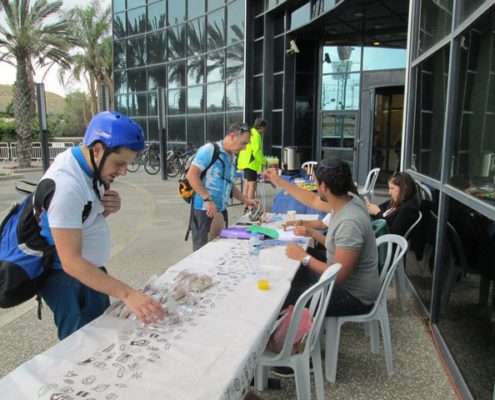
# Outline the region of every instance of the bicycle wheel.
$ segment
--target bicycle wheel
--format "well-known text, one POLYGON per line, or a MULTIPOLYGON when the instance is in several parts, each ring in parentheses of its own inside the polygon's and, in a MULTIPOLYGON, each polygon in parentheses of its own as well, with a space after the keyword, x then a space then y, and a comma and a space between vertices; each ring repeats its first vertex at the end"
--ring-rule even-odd
POLYGON ((151 175, 156 175, 160 170, 160 161, 159 154, 155 153, 148 153, 148 157, 144 160, 144 168, 147 173, 151 175))
POLYGON ((180 170, 179 166, 178 161, 177 159, 173 160, 172 160, 167 163, 167 176, 171 178, 175 177, 179 174, 180 170))
POLYGON ((138 154, 138 156, 134 159, 132 163, 127 165, 127 171, 133 173, 137 171, 142 163, 142 154, 138 154))

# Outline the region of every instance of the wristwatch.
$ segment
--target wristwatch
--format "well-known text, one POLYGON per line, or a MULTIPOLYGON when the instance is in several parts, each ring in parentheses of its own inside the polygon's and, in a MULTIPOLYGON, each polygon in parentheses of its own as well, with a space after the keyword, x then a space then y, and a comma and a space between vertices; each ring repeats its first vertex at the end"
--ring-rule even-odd
POLYGON ((301 264, 304 266, 308 266, 311 258, 312 258, 311 255, 307 254, 309 255, 307 255, 301 260, 301 264))
POLYGON ((212 199, 210 197, 208 197, 202 200, 205 202, 212 202, 212 199))

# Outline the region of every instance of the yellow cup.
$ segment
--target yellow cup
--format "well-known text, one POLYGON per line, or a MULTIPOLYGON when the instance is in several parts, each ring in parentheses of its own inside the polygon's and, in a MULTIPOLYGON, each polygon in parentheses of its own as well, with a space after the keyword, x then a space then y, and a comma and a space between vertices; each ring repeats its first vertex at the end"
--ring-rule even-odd
POLYGON ((266 279, 258 279, 257 286, 259 290, 269 290, 270 286, 270 284, 268 280, 266 279))

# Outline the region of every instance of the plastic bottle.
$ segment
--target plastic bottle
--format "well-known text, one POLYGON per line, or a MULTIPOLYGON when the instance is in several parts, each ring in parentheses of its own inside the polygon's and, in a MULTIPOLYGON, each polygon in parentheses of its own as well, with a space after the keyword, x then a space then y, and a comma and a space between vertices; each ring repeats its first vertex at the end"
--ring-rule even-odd
POLYGON ((254 275, 258 274, 260 268, 260 264, 259 255, 261 247, 261 242, 257 233, 252 232, 249 240, 249 257, 248 261, 250 270, 254 275))

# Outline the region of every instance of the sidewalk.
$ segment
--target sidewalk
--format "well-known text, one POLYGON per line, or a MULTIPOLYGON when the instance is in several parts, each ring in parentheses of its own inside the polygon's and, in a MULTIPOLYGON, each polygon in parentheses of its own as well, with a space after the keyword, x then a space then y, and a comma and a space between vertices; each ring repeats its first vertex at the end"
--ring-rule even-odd
MULTIPOLYGON (((408 311, 403 313, 391 292, 389 307, 395 374, 391 377, 387 377, 384 356, 371 354, 369 342, 365 337, 361 325, 345 324, 342 331, 336 384, 325 383, 326 399, 452 399, 457 398, 442 366, 426 326, 414 309, 413 300, 409 299, 408 311)), ((122 198, 122 208, 118 215, 110 216, 109 221, 112 234, 112 244, 111 257, 107 266, 111 274, 136 287, 141 286, 152 274, 159 274, 191 252, 191 242, 183 241, 189 214, 189 207, 177 194, 177 180, 161 181, 159 176, 149 176, 142 170, 118 179, 112 187, 118 191, 122 198)), ((55 330, 49 310, 45 307, 42 321, 38 321, 36 315, 36 302, 32 300, 14 309, 0 310, 0 377, 4 375, 57 342, 55 330)), ((0 181, 0 215, 4 215, 13 201, 22 197, 13 190, 14 181, 0 181)), ((259 394, 265 399, 295 399, 294 379, 282 379, 282 390, 268 390, 259 394)), ((232 222, 242 215, 242 205, 229 208, 229 218, 232 222)), ((277 191, 265 184, 268 207, 277 191)), ((25 173, 25 179, 38 179, 41 175, 41 171, 25 173)))

